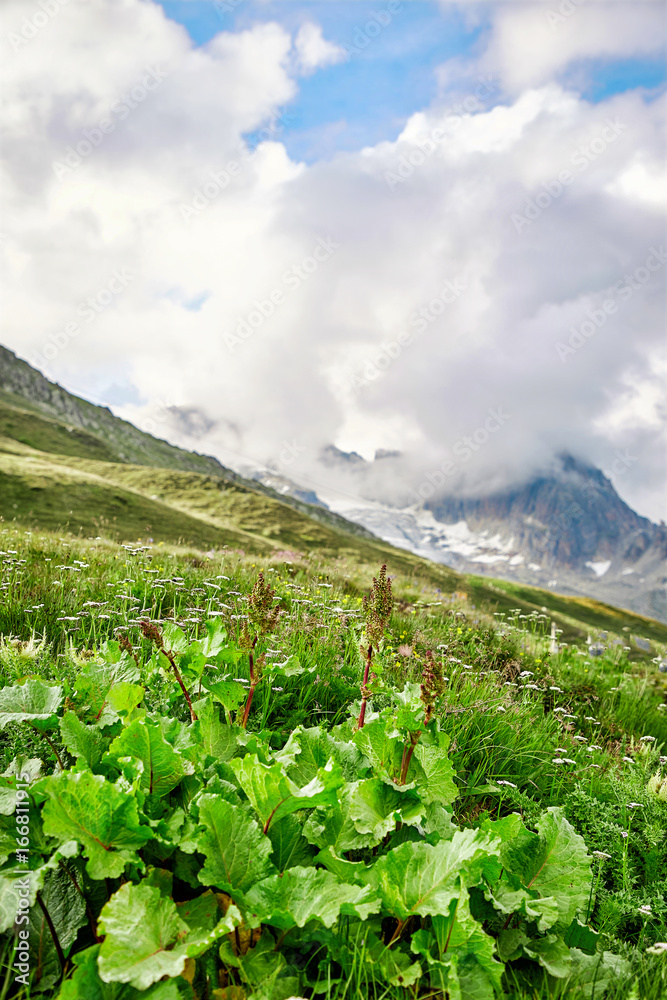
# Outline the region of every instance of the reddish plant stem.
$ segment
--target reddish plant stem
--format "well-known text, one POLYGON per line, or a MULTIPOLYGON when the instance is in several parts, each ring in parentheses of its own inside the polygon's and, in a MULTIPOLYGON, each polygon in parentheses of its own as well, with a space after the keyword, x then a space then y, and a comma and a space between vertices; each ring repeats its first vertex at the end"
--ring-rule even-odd
POLYGON ((388 948, 399 938, 410 918, 409 917, 405 920, 397 919, 397 925, 391 938, 386 946, 388 948))
POLYGON ((97 935, 96 924, 91 908, 85 896, 76 880, 62 860, 59 863, 60 868, 64 871, 67 876, 84 902, 92 934, 97 944, 102 939, 97 935))
POLYGON ((41 893, 37 890, 36 899, 43 913, 54 943, 55 948, 62 973, 64 976, 66 962, 57 933, 50 915, 42 898, 41 893))
POLYGON ((168 651, 163 644, 162 651, 169 661, 171 665, 177 680, 181 688, 189 709, 192 723, 198 720, 194 711, 190 697, 181 675, 176 664, 174 656, 172 651, 168 651))
POLYGON ((241 723, 241 728, 246 729, 250 710, 255 690, 256 684, 251 684, 248 694, 243 716, 241 723))
POLYGON ((450 925, 447 937, 445 944, 444 952, 446 953, 448 949, 451 936, 453 928, 456 918, 456 913, 458 906, 458 900, 457 902, 452 917, 452 921, 450 925))
POLYGON ((366 655, 366 661, 364 675, 362 685, 362 702, 357 727, 358 730, 362 729, 364 725, 367 700, 365 693, 368 682, 373 651, 372 644, 369 644, 366 655))
POLYGON ((34 726, 31 727, 42 736, 46 741, 49 745, 56 757, 62 771, 66 770, 65 769, 63 762, 54 744, 45 732, 41 732, 34 726))
POLYGON ((254 670, 254 649, 258 640, 256 635, 253 641, 251 650, 249 652, 249 669, 251 682, 241 724, 242 729, 246 729, 250 710, 257 682, 254 670))
POLYGON ((276 806, 272 811, 267 820, 263 828, 263 833, 266 834, 268 833, 268 829, 277 811, 280 807, 287 799, 282 799, 276 806))
POLYGON ((418 731, 415 733, 411 733, 410 738, 411 741, 409 746, 407 745, 404 747, 401 770, 400 780, 400 784, 405 784, 411 760, 422 731, 418 731))

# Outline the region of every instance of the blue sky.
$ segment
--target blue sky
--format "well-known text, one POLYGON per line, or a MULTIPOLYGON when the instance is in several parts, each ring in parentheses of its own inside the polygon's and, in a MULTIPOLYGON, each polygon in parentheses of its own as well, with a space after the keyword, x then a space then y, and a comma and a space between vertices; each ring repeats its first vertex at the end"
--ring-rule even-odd
MULTIPOLYGON (((275 21, 295 32, 307 20, 321 25, 325 39, 353 50, 348 60, 300 79, 298 95, 286 108, 280 137, 292 158, 312 162, 344 150, 356 150, 383 140, 394 140, 411 114, 439 100, 447 106, 450 96, 439 92, 436 68, 448 60, 473 58, 483 47, 490 25, 490 16, 475 24, 467 20, 460 7, 453 4, 450 10, 431 0, 405 0, 388 25, 365 45, 364 30, 375 12, 386 11, 387 3, 367 3, 363 0, 184 0, 160 0, 169 18, 184 25, 195 43, 202 46, 220 31, 236 31, 260 22, 275 21)), ((590 59, 570 65, 564 80, 592 102, 602 101, 615 93, 640 87, 654 89, 665 82, 664 59, 590 59)))

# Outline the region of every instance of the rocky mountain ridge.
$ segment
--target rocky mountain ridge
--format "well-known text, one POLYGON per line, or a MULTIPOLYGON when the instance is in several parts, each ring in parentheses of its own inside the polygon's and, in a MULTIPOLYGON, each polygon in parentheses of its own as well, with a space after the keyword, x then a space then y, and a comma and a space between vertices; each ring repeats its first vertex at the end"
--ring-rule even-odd
POLYGON ((463 572, 494 576, 568 593, 594 597, 667 621, 667 525, 654 523, 633 511, 619 496, 609 479, 598 469, 569 454, 558 455, 553 468, 514 488, 478 497, 435 496, 418 505, 400 508, 370 501, 355 503, 328 500, 330 508, 364 525, 385 540, 463 572))

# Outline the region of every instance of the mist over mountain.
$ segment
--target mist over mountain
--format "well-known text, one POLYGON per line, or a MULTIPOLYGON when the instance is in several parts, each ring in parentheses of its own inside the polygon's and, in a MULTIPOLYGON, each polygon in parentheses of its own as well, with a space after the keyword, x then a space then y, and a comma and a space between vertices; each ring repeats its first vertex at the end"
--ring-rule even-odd
POLYGON ((596 597, 667 621, 667 527, 639 515, 619 496, 609 478, 592 464, 565 451, 552 456, 541 471, 509 486, 503 484, 503 469, 480 483, 478 491, 447 492, 446 480, 433 475, 412 487, 400 478, 411 465, 406 455, 379 456, 370 462, 331 446, 322 453, 322 465, 338 472, 340 489, 321 494, 331 509, 360 524, 391 543, 464 572, 501 577, 562 592, 596 597))

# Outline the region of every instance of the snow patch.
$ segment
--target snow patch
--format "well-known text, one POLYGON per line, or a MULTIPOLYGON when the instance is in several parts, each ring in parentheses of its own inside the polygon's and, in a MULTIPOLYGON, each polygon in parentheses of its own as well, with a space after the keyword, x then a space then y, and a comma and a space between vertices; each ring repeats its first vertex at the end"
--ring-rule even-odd
POLYGON ((608 570, 611 565, 611 559, 606 561, 597 561, 599 562, 588 561, 584 564, 588 567, 593 570, 598 578, 603 576, 608 570))
POLYGON ((455 565, 458 559, 484 564, 508 563, 512 555, 514 538, 503 538, 498 532, 490 538, 488 530, 476 533, 472 531, 464 519, 450 525, 436 520, 431 512, 417 507, 392 508, 376 502, 359 503, 358 501, 321 497, 330 509, 354 522, 361 524, 386 541, 398 547, 446 564, 455 565))

